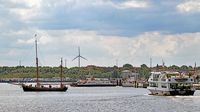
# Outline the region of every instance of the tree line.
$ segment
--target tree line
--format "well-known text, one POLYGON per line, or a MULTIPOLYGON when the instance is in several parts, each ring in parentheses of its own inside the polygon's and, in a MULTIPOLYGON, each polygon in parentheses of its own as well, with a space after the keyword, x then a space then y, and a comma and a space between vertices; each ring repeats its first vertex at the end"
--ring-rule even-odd
MULTIPOLYGON (((164 69, 164 70, 183 71, 190 71, 196 69, 196 70, 200 70, 200 67, 195 68, 191 66, 187 66, 185 65, 179 66, 173 65, 168 67, 164 66, 165 67, 161 66, 157 65, 157 66, 150 68, 145 64, 143 64, 139 67, 134 67, 130 64, 125 64, 121 67, 114 66, 112 67, 102 67, 91 65, 84 67, 79 67, 81 68, 75 67, 68 68, 64 67, 63 68, 63 76, 66 77, 78 79, 83 78, 89 77, 108 78, 120 78, 123 70, 129 70, 136 73, 139 73, 141 79, 142 78, 147 79, 149 76, 151 71, 154 70, 160 70, 164 69)), ((1 66, 0 69, 0 78, 35 78, 36 74, 36 69, 35 67, 23 66, 10 67, 6 66, 1 66)), ((53 67, 45 66, 41 67, 40 65, 39 69, 39 73, 41 78, 48 78, 59 77, 60 75, 60 67, 53 67)))

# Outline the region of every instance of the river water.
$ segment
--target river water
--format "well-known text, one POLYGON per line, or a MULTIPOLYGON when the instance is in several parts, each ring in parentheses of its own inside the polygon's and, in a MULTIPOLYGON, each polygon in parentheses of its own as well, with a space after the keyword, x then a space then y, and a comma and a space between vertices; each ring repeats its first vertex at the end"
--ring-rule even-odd
POLYGON ((200 112, 200 91, 195 92, 194 96, 154 96, 148 95, 149 91, 145 89, 141 88, 134 88, 112 87, 98 87, 90 88, 82 87, 84 88, 74 87, 69 87, 68 92, 24 92, 20 86, 8 84, 0 84, 0 112, 200 112))

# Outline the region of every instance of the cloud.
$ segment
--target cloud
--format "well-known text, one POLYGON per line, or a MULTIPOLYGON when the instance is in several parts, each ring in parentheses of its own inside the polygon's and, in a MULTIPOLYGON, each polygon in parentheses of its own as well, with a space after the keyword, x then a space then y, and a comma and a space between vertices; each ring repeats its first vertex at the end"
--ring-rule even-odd
POLYGON ((51 37, 48 35, 46 31, 39 30, 35 29, 27 29, 26 31, 22 30, 24 31, 18 31, 13 33, 13 34, 18 35, 23 35, 21 36, 30 35, 26 37, 22 39, 23 38, 18 38, 17 40, 17 44, 25 44, 29 45, 34 43, 35 42, 35 38, 37 38, 37 40, 39 44, 43 44, 44 45, 52 42, 53 41, 51 37), (35 35, 34 36, 29 34, 32 34, 33 31, 36 35, 37 34, 41 34, 39 36, 37 35, 37 37, 35 37, 35 35))
POLYGON ((41 9, 41 2, 42 4, 41 0, 19 0, 21 1, 17 0, 11 0, 10 3, 10 4, 14 4, 14 7, 10 7, 9 9, 10 13, 15 14, 18 16, 23 20, 28 20, 33 18, 34 17, 39 16, 41 9))
POLYGON ((200 25, 198 19, 194 19, 200 15, 191 15, 193 16, 181 15, 176 12, 176 5, 181 3, 178 1, 156 1, 148 0, 150 1, 140 0, 84 0, 84 2, 81 0, 58 0, 60 1, 53 0, 49 1, 37 0, 32 0, 28 1, 24 0, 20 1, 16 0, 9 0, 0 4, 3 4, 0 13, 0 15, 5 18, 0 18, 0 20, 6 23, 2 25, 6 28, 11 28, 17 30, 20 28, 33 28, 53 30, 77 29, 84 30, 88 30, 97 31, 100 33, 110 35, 117 35, 130 36, 137 35, 144 32, 161 31, 166 31, 172 33, 197 32, 200 25), (171 17, 178 18, 176 19, 171 19, 171 17))
MULTIPOLYGON (((46 60, 46 65, 54 66, 58 64, 56 58, 65 57, 69 60, 73 59, 77 54, 77 46, 81 46, 81 54, 89 60, 87 61, 83 61, 82 65, 95 64, 95 65, 112 66, 115 64, 115 60, 118 59, 120 64, 129 63, 137 66, 143 63, 149 63, 149 57, 153 58, 155 63, 159 63, 162 58, 172 64, 191 64, 195 60, 200 60, 198 58, 200 55, 197 51, 200 46, 197 42, 199 41, 199 30, 200 24, 198 14, 181 14, 176 11, 178 10, 183 12, 195 12, 199 11, 197 1, 185 1, 181 4, 180 1, 155 1, 151 0, 147 1, 143 0, 83 0, 58 0, 60 1, 53 0, 49 1, 39 0, 7 0, 5 1, 0 1, 0 36, 1 42, 0 53, 3 54, 1 57, 0 63, 4 65, 13 65, 16 60, 24 59, 23 63, 30 66, 33 59, 34 61, 34 33, 38 34, 39 47, 41 52, 39 54, 41 60, 43 55, 43 59, 46 60)), ((69 61, 69 66, 76 66, 78 63, 69 61)))
POLYGON ((23 20, 31 20, 34 18, 41 18, 37 16, 48 16, 47 13, 51 12, 60 8, 62 11, 67 12, 70 10, 75 10, 80 9, 100 7, 112 7, 118 9, 122 9, 141 8, 145 8, 149 5, 148 4, 146 1, 134 0, 122 1, 118 2, 110 0, 84 0, 84 2, 81 0, 64 0, 54 1, 50 1, 32 0, 11 0, 10 3, 16 5, 15 7, 11 7, 10 5, 10 12, 17 15, 23 20), (62 9, 63 7, 63 11, 62 9))
POLYGON ((35 40, 33 39, 25 40, 19 39, 18 38, 17 43, 22 44, 30 44, 34 43, 35 40))
POLYGON ((144 8, 148 7, 148 3, 146 1, 136 0, 127 0, 129 1, 125 1, 121 3, 113 5, 117 8, 122 9, 136 8, 144 8))
POLYGON ((177 8, 180 12, 185 13, 196 12, 200 12, 200 1, 198 0, 189 0, 185 2, 178 5, 177 4, 177 8))
MULTIPOLYGON (((194 33, 170 34, 159 32, 146 32, 139 35, 133 37, 119 36, 111 35, 113 36, 99 34, 98 32, 94 31, 84 31, 75 29, 73 30, 37 30, 33 29, 27 32, 37 32, 39 39, 39 45, 41 52, 38 54, 43 54, 43 58, 47 65, 53 66, 57 64, 56 59, 60 57, 65 57, 70 60, 73 59, 77 54, 77 47, 81 45, 81 54, 90 61, 82 61, 82 65, 84 66, 92 64, 96 65, 105 66, 112 66, 115 64, 115 60, 118 59, 121 66, 126 63, 130 63, 136 66, 144 63, 148 64, 150 56, 154 59, 154 64, 161 63, 161 60, 164 59, 167 65, 174 64, 179 64, 177 65, 186 64, 191 64, 196 61, 198 62, 200 55, 200 53, 196 52, 200 46, 198 42, 200 41, 200 32, 194 33)), ((24 47, 17 50, 16 48, 10 49, 7 54, 11 54, 14 51, 20 51, 15 53, 19 57, 23 57, 25 51, 30 52, 34 50, 26 49, 27 44, 29 45, 33 45, 34 39, 30 39, 23 38, 25 39, 18 39, 17 43, 24 47), (20 49, 24 51, 22 53, 20 49)), ((75 66, 77 65, 76 61, 71 63, 69 60, 69 66, 75 66)), ((32 58, 34 55, 32 52, 32 58)), ((17 34, 16 32, 12 34, 17 34)))

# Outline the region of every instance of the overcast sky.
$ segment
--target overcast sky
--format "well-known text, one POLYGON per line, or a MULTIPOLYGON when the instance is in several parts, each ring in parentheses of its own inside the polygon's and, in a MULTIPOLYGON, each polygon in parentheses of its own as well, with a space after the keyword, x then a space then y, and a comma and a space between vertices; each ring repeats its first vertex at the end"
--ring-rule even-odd
POLYGON ((19 64, 19 59, 24 66, 35 66, 34 36, 36 33, 39 43, 39 58, 41 66, 58 66, 60 63, 60 58, 62 57, 67 60, 67 67, 77 66, 77 60, 73 61, 71 60, 78 55, 78 46, 81 46, 81 55, 89 60, 88 61, 82 60, 81 62, 81 66, 93 65, 102 66, 114 66, 118 59, 118 65, 121 66, 126 63, 129 63, 135 66, 139 66, 144 63, 149 65, 150 56, 152 57, 154 66, 157 64, 161 64, 163 59, 167 66, 172 65, 194 65, 195 61, 200 65, 200 0, 0 0, 0 66, 15 66, 19 64))

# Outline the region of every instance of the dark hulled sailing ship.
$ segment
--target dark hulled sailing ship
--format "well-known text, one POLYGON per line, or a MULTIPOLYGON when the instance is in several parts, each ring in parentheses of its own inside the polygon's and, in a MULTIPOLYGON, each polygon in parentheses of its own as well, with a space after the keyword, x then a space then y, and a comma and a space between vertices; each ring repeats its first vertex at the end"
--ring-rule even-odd
MULTIPOLYGON (((69 88, 62 84, 63 79, 62 81, 63 68, 62 65, 63 62, 61 57, 61 64, 60 69, 61 67, 60 80, 60 86, 58 87, 52 87, 50 84, 49 87, 44 86, 39 83, 39 78, 38 80, 39 76, 39 72, 38 63, 37 46, 37 39, 35 39, 35 43, 36 55, 36 85, 34 86, 31 85, 33 84, 28 85, 22 84, 22 87, 25 92, 46 92, 44 91, 49 92, 57 92, 55 91, 60 92, 64 92, 69 88)), ((36 35, 35 36, 36 38, 36 35)))

